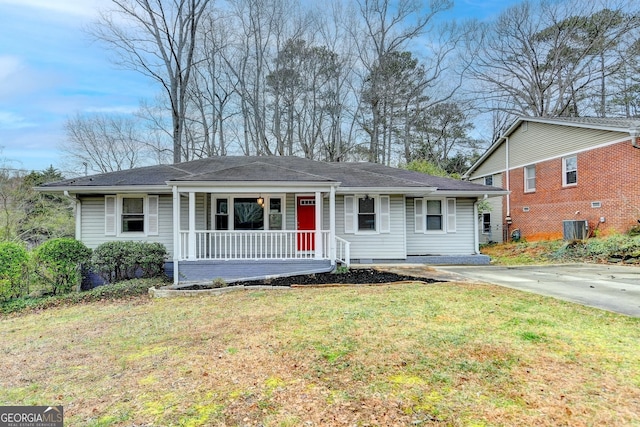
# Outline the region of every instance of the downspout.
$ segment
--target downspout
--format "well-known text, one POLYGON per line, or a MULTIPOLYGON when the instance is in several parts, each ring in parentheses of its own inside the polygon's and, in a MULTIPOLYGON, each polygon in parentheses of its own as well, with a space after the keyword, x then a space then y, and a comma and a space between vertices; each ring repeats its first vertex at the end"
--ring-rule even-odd
POLYGON ((506 197, 506 213, 508 218, 510 216, 510 185, 509 162, 509 137, 505 137, 506 157, 505 162, 506 162, 505 166, 505 171, 506 175, 505 178, 505 182, 506 190, 509 191, 506 197))
POLYGON ((81 241, 82 236, 81 227, 81 221, 82 205, 80 199, 78 199, 76 195, 71 195, 66 189, 63 194, 67 198, 74 202, 75 231, 75 240, 81 241))
POLYGON ((509 139, 508 135, 505 139, 505 176, 505 187, 508 192, 506 196, 506 218, 505 216, 504 221, 506 228, 506 237, 505 241, 509 241, 510 234, 509 229, 512 222, 510 211, 510 169, 509 165, 510 161, 509 156, 509 139))
POLYGON ((179 280, 179 261, 181 257, 181 252, 180 225, 180 196, 177 186, 173 186, 172 195, 173 201, 172 205, 173 209, 173 280, 174 284, 178 284, 179 280))
POLYGON ((630 126, 629 132, 631 139, 632 146, 635 148, 640 149, 640 145, 638 141, 638 135, 639 131, 638 127, 640 123, 635 122, 631 128, 630 126))
POLYGON ((478 205, 481 199, 476 199, 476 200, 473 205, 474 225, 474 252, 476 255, 480 254, 479 245, 479 226, 478 205))

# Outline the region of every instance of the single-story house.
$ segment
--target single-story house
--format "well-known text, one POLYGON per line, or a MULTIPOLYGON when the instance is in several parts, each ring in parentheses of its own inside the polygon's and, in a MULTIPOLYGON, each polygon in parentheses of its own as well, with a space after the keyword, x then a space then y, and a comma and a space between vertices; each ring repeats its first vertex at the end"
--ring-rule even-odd
POLYGON ((472 182, 500 187, 508 191, 504 197, 489 199, 492 209, 481 212, 480 242, 500 241, 516 236, 530 240, 569 238, 581 238, 598 234, 625 233, 640 221, 640 188, 638 174, 640 170, 640 120, 620 118, 562 117, 555 118, 519 117, 465 174, 464 178, 472 182))
POLYGON ((175 283, 215 279, 235 280, 329 271, 337 264, 416 260, 423 262, 488 262, 478 251, 478 222, 477 201, 506 193, 502 189, 369 163, 329 163, 294 157, 236 157, 214 157, 174 164, 152 166, 70 179, 41 186, 39 191, 63 193, 75 200, 76 238, 92 248, 111 240, 138 240, 164 243, 170 256, 166 266, 175 283))

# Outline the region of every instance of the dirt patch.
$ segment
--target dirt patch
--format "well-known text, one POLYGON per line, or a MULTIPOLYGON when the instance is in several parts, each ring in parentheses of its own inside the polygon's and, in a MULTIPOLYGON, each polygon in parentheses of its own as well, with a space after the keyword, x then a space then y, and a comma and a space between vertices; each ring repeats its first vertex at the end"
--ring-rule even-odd
MULTIPOLYGON (((417 281, 429 283, 434 283, 444 281, 431 278, 419 277, 416 275, 407 275, 367 268, 368 269, 351 269, 345 272, 337 273, 322 273, 298 276, 282 277, 265 280, 261 280, 242 282, 237 283, 238 285, 251 286, 267 285, 274 286, 309 285, 338 284, 375 284, 405 281, 417 281)), ((215 287, 214 285, 204 284, 198 284, 185 287, 181 287, 180 290, 200 290, 211 289, 215 287)))

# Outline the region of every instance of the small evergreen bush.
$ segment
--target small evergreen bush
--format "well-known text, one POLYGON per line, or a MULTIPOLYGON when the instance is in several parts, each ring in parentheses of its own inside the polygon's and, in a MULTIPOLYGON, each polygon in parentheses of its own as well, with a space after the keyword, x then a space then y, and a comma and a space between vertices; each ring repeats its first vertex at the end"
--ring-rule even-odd
POLYGON ((89 263, 91 256, 91 250, 81 242, 71 238, 59 238, 49 240, 45 242, 33 251, 34 271, 46 287, 50 289, 52 294, 66 293, 75 289, 79 290, 82 277, 82 270, 89 263))
POLYGON ((164 274, 164 261, 167 254, 165 246, 159 243, 153 243, 129 241, 116 241, 104 243, 94 250, 92 260, 92 265, 95 272, 99 274, 106 282, 111 283, 138 278, 145 278, 162 277, 164 274))
POLYGON ((27 269, 29 257, 28 253, 24 247, 20 244, 12 242, 0 242, 0 299, 7 300, 19 297, 27 293, 28 291, 27 269))

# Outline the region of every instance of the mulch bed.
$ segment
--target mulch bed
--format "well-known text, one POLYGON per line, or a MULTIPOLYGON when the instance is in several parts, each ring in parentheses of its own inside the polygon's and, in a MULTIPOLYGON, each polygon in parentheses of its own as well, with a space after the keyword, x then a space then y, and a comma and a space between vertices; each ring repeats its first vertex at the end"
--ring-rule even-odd
MULTIPOLYGON (((336 284, 375 284, 405 281, 418 281, 428 283, 435 283, 441 281, 428 278, 404 275, 370 269, 351 269, 346 272, 340 273, 322 273, 299 276, 282 277, 264 280, 241 282, 230 284, 230 286, 236 285, 253 286, 263 285, 272 286, 311 285, 336 284)), ((214 286, 199 284, 179 289, 184 290, 195 290, 212 289, 214 286)))

